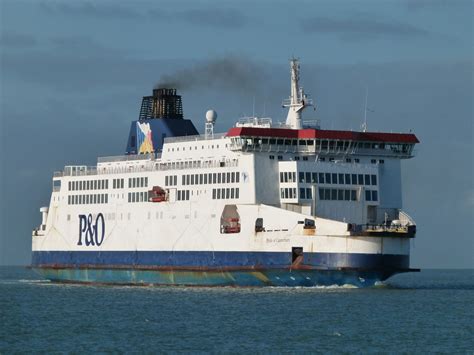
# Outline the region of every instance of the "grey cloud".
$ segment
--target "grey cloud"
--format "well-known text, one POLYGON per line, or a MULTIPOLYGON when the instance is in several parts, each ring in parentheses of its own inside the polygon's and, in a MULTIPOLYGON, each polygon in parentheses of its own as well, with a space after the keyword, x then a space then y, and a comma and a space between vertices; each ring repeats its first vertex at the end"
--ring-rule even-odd
POLYGON ((5 47, 13 47, 17 48, 30 47, 37 45, 37 39, 31 35, 18 33, 8 32, 2 32, 0 35, 0 46, 5 47))
POLYGON ((95 57, 108 57, 123 54, 123 50, 108 47, 103 45, 91 37, 85 36, 66 36, 62 37, 50 38, 50 42, 55 48, 55 50, 59 50, 63 53, 70 55, 77 52, 77 55, 95 57))
POLYGON ((458 0, 454 1, 444 0, 405 0, 400 2, 407 10, 412 11, 418 11, 431 9, 448 10, 455 8, 464 8, 467 6, 472 6, 472 1, 468 0, 458 0))
POLYGON ((43 1, 40 5, 43 10, 52 14, 58 14, 70 16, 81 16, 105 18, 134 19, 144 16, 141 13, 130 7, 126 7, 115 3, 109 3, 103 2, 99 3, 90 1, 73 2, 59 1, 43 1))
POLYGON ((205 26, 219 28, 242 28, 247 22, 247 17, 242 13, 234 9, 194 9, 178 12, 176 13, 176 17, 189 23, 205 26))
POLYGON ((18 80, 29 83, 60 90, 80 91, 99 87, 137 85, 148 82, 148 85, 169 86, 185 91, 222 89, 241 94, 258 94, 263 92, 264 84, 267 91, 273 81, 266 67, 247 58, 231 55, 200 62, 134 58, 124 55, 120 50, 106 47, 88 37, 59 37, 50 40, 55 49, 51 50, 36 49, 21 53, 10 51, 4 52, 2 66, 6 74, 5 78, 11 80, 18 80), (149 76, 152 72, 156 76, 149 76))
POLYGON ((142 10, 137 10, 136 8, 119 5, 115 3, 110 3, 104 2, 98 3, 90 1, 82 2, 68 2, 48 1, 41 3, 41 8, 45 11, 52 14, 59 14, 69 16, 84 16, 88 17, 117 19, 121 20, 132 19, 139 19, 149 21, 159 21, 168 23, 179 22, 185 22, 194 25, 215 28, 222 28, 235 29, 243 27, 248 21, 246 16, 241 12, 235 9, 228 9, 215 7, 206 9, 199 8, 183 10, 175 10, 168 8, 157 8, 153 2, 141 4, 142 10))
POLYGON ((301 23, 301 29, 306 32, 312 33, 329 34, 334 34, 339 35, 342 39, 361 38, 368 38, 388 36, 396 37, 425 36, 429 34, 428 31, 406 23, 390 22, 386 22, 374 19, 364 18, 360 17, 356 18, 352 18, 338 19, 322 17, 314 17, 305 19, 301 23))

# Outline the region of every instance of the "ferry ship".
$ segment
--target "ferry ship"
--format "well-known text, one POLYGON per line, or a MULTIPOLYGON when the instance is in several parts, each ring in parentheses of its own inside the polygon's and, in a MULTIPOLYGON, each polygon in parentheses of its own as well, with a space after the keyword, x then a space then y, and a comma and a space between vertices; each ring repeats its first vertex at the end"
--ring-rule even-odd
POLYGON ((98 158, 96 166, 68 166, 53 175, 51 200, 48 207, 41 207, 42 224, 32 232, 32 267, 45 278, 57 282, 144 285, 229 286, 317 286, 338 285, 371 286, 395 274, 418 270, 409 268, 410 242, 416 235, 416 224, 402 208, 401 160, 414 157, 414 147, 419 141, 413 133, 387 133, 322 129, 318 120, 303 121, 302 112, 314 104, 300 85, 300 67, 297 58, 290 61, 291 94, 282 104, 288 109, 286 122, 275 123, 269 118, 250 117, 240 119, 226 133, 214 134, 217 113, 210 109, 203 118, 205 134, 201 135, 190 120, 184 119, 181 96, 173 88, 155 88, 151 96, 143 97, 138 119, 131 123, 125 155, 98 158))

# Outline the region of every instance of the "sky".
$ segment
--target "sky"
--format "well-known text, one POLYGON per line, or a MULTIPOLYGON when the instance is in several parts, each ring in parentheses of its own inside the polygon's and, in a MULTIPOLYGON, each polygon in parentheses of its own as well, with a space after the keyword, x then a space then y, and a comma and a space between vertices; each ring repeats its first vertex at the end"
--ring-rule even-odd
POLYGON ((281 107, 281 100, 289 96, 289 58, 300 57, 302 85, 316 102, 316 111, 308 113, 305 118, 318 118, 325 129, 360 129, 364 117, 365 92, 368 87, 368 131, 414 132, 420 140, 415 158, 402 162, 403 208, 417 221, 418 233, 412 244, 411 266, 425 268, 474 268, 473 105, 473 2, 432 0, 246 1, 46 1, 0 0, 0 265, 29 265, 31 254, 31 230, 41 223, 40 207, 49 204, 53 172, 71 164, 94 165, 97 157, 124 154, 130 121, 137 119, 142 96, 149 95, 155 84, 179 77, 185 115, 203 133, 205 111, 212 108, 219 112, 215 131, 226 131, 241 116, 254 114, 272 117, 274 121, 283 121, 287 113, 281 107))

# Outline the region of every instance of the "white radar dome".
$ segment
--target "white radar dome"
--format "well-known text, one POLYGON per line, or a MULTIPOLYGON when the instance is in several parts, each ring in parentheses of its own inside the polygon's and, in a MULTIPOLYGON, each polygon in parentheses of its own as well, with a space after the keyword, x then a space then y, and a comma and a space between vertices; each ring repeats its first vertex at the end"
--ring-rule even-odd
POLYGON ((217 118, 217 112, 211 109, 206 112, 206 121, 209 123, 215 123, 215 122, 217 118))

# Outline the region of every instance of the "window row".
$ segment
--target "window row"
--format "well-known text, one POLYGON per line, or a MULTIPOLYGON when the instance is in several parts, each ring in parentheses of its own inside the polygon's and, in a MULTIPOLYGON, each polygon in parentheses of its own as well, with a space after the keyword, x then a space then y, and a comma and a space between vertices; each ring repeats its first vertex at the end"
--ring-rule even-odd
POLYGON ((225 161, 219 160, 215 160, 209 159, 211 160, 183 161, 174 161, 158 163, 155 163, 155 169, 160 170, 178 169, 197 168, 222 167, 229 166, 238 166, 238 159, 231 159, 233 160, 226 159, 225 161))
MULTIPOLYGON (((305 172, 299 172, 299 183, 308 183, 331 184, 352 185, 356 185, 377 186, 377 175, 371 174, 357 174, 335 173, 327 173, 305 172)), ((285 181, 286 177, 287 176, 283 175, 283 181, 281 181, 282 177, 280 173, 280 182, 289 182, 290 176, 288 176, 288 181, 285 181)))
MULTIPOLYGON (((209 145, 208 144, 207 149, 219 149, 219 145, 218 144, 216 145, 209 145)), ((168 148, 167 150, 168 152, 180 151, 180 147, 176 147, 176 149, 174 148, 168 148)), ((184 151, 189 150, 189 151, 193 150, 193 146, 189 146, 186 150, 186 147, 181 147, 181 151, 184 151)), ((204 150, 206 146, 202 145, 201 145, 201 150, 204 150)), ((194 146, 194 150, 198 150, 198 146, 194 146)), ((228 145, 226 143, 225 145, 226 149, 228 145)))
POLYGON ((366 190, 365 193, 365 200, 368 201, 372 201, 377 202, 378 200, 378 192, 375 190, 366 190))
POLYGON ((293 199, 297 198, 296 188, 281 188, 281 198, 284 199, 293 199))
POLYGON ((182 185, 195 185, 202 184, 239 183, 240 181, 240 176, 239 172, 226 172, 222 173, 216 173, 194 174, 182 175, 182 185))
POLYGON ((75 181, 71 181, 68 183, 68 187, 69 191, 95 190, 106 189, 108 189, 108 180, 104 179, 102 180, 95 180, 75 181))
POLYGON ((122 178, 120 179, 113 179, 113 189, 123 189, 124 187, 124 179, 122 178))
POLYGON ((331 189, 319 188, 319 199, 322 200, 329 200, 350 201, 358 201, 357 190, 349 189, 331 189))
POLYGON ((128 181, 129 187, 130 188, 136 188, 147 187, 148 185, 148 177, 138 177, 134 178, 129 178, 129 183, 128 181))
POLYGON ((189 200, 190 195, 190 191, 188 190, 178 190, 177 193, 177 200, 180 201, 189 200))
POLYGON ((108 203, 108 194, 89 194, 87 195, 72 195, 68 196, 68 204, 71 205, 94 204, 101 204, 108 203))
POLYGON ((134 192, 128 193, 128 202, 134 203, 137 202, 148 202, 149 200, 149 192, 147 191, 143 191, 145 192, 134 192))
MULTIPOLYGON (((378 163, 377 162, 377 160, 375 159, 371 159, 371 163, 374 164, 378 163)), ((384 164, 384 160, 383 159, 379 159, 379 164, 384 164)))
POLYGON ((165 186, 176 186, 177 184, 177 176, 175 175, 171 176, 165 176, 165 186))
POLYGON ((314 140, 302 140, 287 138, 286 139, 282 138, 263 138, 257 137, 259 138, 249 137, 236 137, 231 139, 232 144, 244 147, 244 148, 251 147, 259 148, 263 145, 293 146, 304 146, 302 147, 310 146, 314 146, 314 140))
POLYGON ((212 189, 212 199, 239 199, 239 188, 220 188, 216 189, 212 189))
POLYGON ((280 172, 280 183, 288 183, 297 182, 296 177, 296 172, 280 172))

